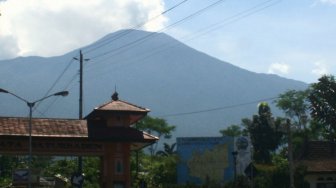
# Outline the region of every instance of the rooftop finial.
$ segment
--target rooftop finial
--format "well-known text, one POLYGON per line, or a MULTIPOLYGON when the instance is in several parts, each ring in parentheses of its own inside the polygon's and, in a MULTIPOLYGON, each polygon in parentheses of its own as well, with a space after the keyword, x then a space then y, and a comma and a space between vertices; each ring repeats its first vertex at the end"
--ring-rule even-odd
POLYGON ((115 101, 116 101, 120 98, 118 98, 118 94, 116 90, 116 86, 115 85, 115 90, 112 96, 112 100, 115 101))

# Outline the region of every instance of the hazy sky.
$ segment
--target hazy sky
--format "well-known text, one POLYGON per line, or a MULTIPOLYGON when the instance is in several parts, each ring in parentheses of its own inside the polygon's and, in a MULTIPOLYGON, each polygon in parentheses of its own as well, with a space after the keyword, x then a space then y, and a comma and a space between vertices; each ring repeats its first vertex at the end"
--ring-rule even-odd
POLYGON ((311 83, 316 81, 323 74, 336 74, 336 0, 197 0, 67 0, 0 0, 0 60, 29 55, 48 56, 61 55, 69 51, 91 43, 112 32, 126 28, 131 28, 152 18, 166 10, 182 2, 182 4, 158 18, 153 19, 144 26, 143 30, 165 32, 190 46, 222 60, 251 71, 261 73, 273 73, 281 76, 311 83))

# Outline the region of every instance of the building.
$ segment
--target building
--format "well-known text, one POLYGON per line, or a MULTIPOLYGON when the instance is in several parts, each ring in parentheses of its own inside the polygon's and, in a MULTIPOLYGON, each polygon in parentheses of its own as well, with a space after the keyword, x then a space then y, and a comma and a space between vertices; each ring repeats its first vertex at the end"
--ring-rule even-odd
POLYGON ((306 141, 308 142, 304 145, 302 154, 296 162, 298 164, 304 165, 307 169, 307 174, 304 179, 310 184, 310 188, 336 188, 336 143, 327 141, 306 141))
MULTIPOLYGON (((71 156, 99 156, 101 160, 101 179, 100 183, 102 188, 109 187, 115 187, 128 188, 131 186, 130 163, 130 157, 131 151, 138 150, 156 142, 158 138, 145 132, 133 128, 132 125, 147 115, 150 110, 118 99, 118 93, 113 93, 112 100, 96 108, 87 116, 83 120, 71 119, 32 118, 32 155, 71 156)), ((29 151, 29 118, 17 117, 0 117, 0 154, 28 155, 29 151)))

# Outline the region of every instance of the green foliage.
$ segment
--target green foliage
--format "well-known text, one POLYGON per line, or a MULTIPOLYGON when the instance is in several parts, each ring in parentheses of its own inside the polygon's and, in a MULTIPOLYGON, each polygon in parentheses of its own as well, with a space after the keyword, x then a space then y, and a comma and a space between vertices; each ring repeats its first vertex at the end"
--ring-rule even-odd
POLYGON ((7 156, 1 155, 0 158, 0 187, 8 186, 11 182, 12 178, 12 171, 19 166, 20 161, 19 157, 13 156, 7 156))
POLYGON ((155 154, 158 155, 163 156, 167 156, 171 155, 176 154, 176 148, 175 150, 176 144, 177 143, 172 143, 174 144, 170 145, 166 143, 164 143, 164 150, 159 151, 155 154))
POLYGON ((249 180, 246 176, 240 175, 238 176, 237 177, 236 181, 233 181, 233 180, 225 184, 224 188, 248 188, 252 187, 249 185, 251 184, 249 180))
POLYGON ((282 137, 282 133, 278 129, 281 125, 280 126, 281 121, 279 120, 274 121, 274 119, 272 116, 270 108, 267 103, 260 103, 258 110, 258 115, 253 116, 252 120, 247 120, 245 119, 243 123, 247 123, 246 127, 250 134, 251 139, 254 149, 253 157, 256 162, 261 163, 271 163, 271 152, 275 150, 279 145, 282 137))
POLYGON ((49 156, 35 156, 34 158, 33 156, 32 166, 33 164, 34 168, 40 169, 44 168, 48 166, 52 163, 53 157, 49 156))
POLYGON ((319 82, 311 85, 310 95, 309 96, 311 115, 316 121, 322 123, 327 129, 329 133, 329 140, 335 140, 336 124, 336 81, 334 77, 335 76, 329 75, 331 76, 323 76, 319 78, 319 82))
POLYGON ((286 116, 292 119, 295 125, 296 123, 297 127, 297 128, 302 129, 302 124, 304 129, 306 128, 305 126, 307 121, 307 117, 306 113, 308 110, 308 106, 309 106, 307 98, 308 96, 308 90, 302 91, 291 90, 279 95, 279 99, 275 100, 276 106, 280 109, 285 112, 286 116))
POLYGON ((145 131, 151 134, 154 134, 159 137, 163 136, 168 139, 170 138, 173 131, 175 130, 175 126, 172 126, 167 123, 166 120, 165 120, 161 118, 153 118, 149 116, 147 116, 141 120, 138 122, 137 122, 135 126, 137 129, 145 131))
POLYGON ((140 160, 139 158, 140 167, 140 171, 138 175, 138 180, 145 180, 147 183, 148 188, 169 188, 176 184, 177 176, 176 172, 177 160, 177 156, 175 155, 163 156, 150 156, 143 154, 142 154, 140 160))
MULTIPOLYGON (((155 135, 161 138, 162 136, 167 139, 171 138, 172 134, 172 133, 175 129, 175 126, 171 125, 168 124, 165 119, 159 118, 153 118, 149 116, 147 116, 135 124, 135 128, 155 135)), ((158 143, 156 143, 152 145, 151 144, 150 149, 151 155, 153 155, 155 154, 157 149, 158 143)))
POLYGON ((274 155, 272 161, 274 166, 275 166, 274 170, 270 173, 271 175, 271 180, 273 185, 270 187, 279 188, 285 188, 290 187, 289 184, 290 184, 289 179, 289 168, 288 161, 287 159, 282 157, 279 155, 274 155))
POLYGON ((300 165, 296 167, 294 176, 295 182, 295 187, 300 188, 309 188, 310 186, 308 182, 307 181, 306 182, 304 178, 307 172, 307 167, 305 166, 300 165))
MULTIPOLYGON (((268 187, 277 188, 286 188, 290 187, 289 184, 289 171, 288 160, 283 155, 275 154, 272 158, 272 164, 259 164, 255 165, 257 166, 258 176, 253 179, 253 183, 254 187, 261 188, 270 188, 268 187)), ((309 187, 308 183, 304 181, 304 177, 306 173, 305 167, 301 166, 298 166, 295 171, 294 177, 295 181, 295 187, 300 188, 307 188, 309 187)))
POLYGON ((82 187, 87 188, 99 188, 100 174, 100 159, 97 157, 84 157, 83 160, 85 166, 83 168, 83 172, 85 176, 84 186, 82 187))
MULTIPOLYGON (((28 157, 26 156, 1 155, 0 158, 0 187, 4 187, 9 185, 12 181, 12 175, 13 171, 17 169, 28 168, 28 157)), ((32 167, 35 169, 45 169, 50 163, 52 158, 50 157, 49 157, 32 156, 32 167)))
MULTIPOLYGON (((85 178, 83 186, 85 188, 99 188, 99 181, 100 159, 97 157, 83 157, 83 171, 85 178)), ((45 171, 45 175, 48 176, 53 177, 58 174, 62 177, 67 178, 69 182, 71 178, 71 177, 77 170, 78 162, 77 164, 77 159, 73 159, 65 158, 66 159, 59 160, 55 160, 45 171)))
MULTIPOLYGON (((139 185, 140 181, 145 181, 148 188, 166 188, 181 187, 176 184, 177 178, 177 172, 176 168, 178 159, 176 153, 176 142, 170 145, 167 143, 163 143, 163 150, 156 152, 156 155, 153 155, 155 150, 151 146, 151 155, 148 155, 141 150, 136 153, 132 153, 131 160, 131 171, 133 179, 133 186, 136 187, 139 185), (140 164, 136 164, 137 161, 140 164)), ((175 126, 169 125, 164 119, 156 118, 152 118, 147 116, 136 124, 136 128, 147 132, 152 134, 154 133, 159 137, 163 136, 168 140, 171 136, 172 132, 175 130, 175 126)))
POLYGON ((230 126, 225 129, 223 129, 219 131, 223 136, 227 136, 236 137, 242 135, 243 132, 240 126, 238 125, 232 125, 230 126))
POLYGON ((310 121, 310 126, 308 131, 307 132, 308 138, 310 138, 312 140, 326 140, 328 137, 329 133, 327 127, 322 124, 314 119, 310 121))
POLYGON ((44 175, 52 177, 58 174, 69 179, 70 179, 71 175, 74 173, 77 168, 77 165, 76 160, 71 159, 67 158, 63 158, 65 159, 57 160, 56 160, 48 167, 47 168, 44 175))

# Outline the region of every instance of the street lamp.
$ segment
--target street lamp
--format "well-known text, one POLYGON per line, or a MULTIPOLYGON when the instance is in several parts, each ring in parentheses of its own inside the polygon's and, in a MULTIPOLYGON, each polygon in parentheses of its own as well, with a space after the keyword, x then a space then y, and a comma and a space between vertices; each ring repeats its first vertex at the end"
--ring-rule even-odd
POLYGON ((237 159, 238 151, 234 151, 232 152, 234 163, 234 187, 236 188, 237 173, 237 159))
POLYGON ((66 96, 70 93, 67 91, 63 91, 52 94, 44 97, 40 99, 33 102, 30 102, 23 98, 19 96, 4 89, 0 88, 0 92, 2 93, 6 93, 11 95, 26 103, 29 108, 29 149, 28 168, 28 180, 29 188, 31 188, 31 172, 32 154, 32 109, 36 103, 44 100, 50 97, 55 96, 66 96))

